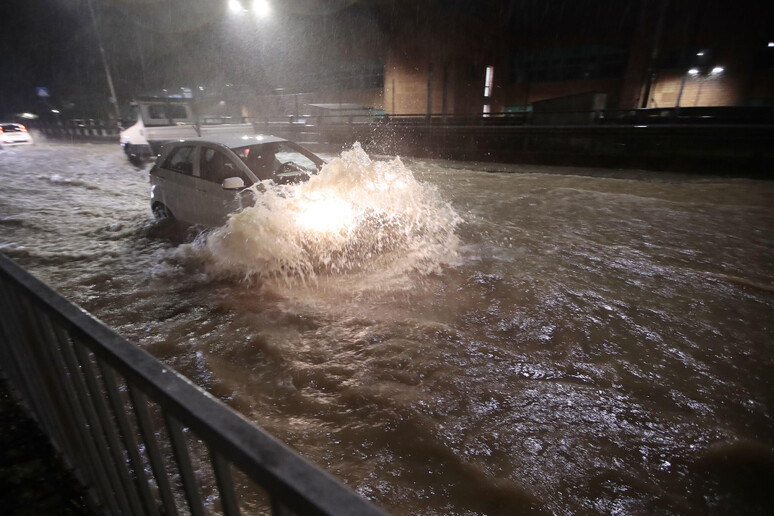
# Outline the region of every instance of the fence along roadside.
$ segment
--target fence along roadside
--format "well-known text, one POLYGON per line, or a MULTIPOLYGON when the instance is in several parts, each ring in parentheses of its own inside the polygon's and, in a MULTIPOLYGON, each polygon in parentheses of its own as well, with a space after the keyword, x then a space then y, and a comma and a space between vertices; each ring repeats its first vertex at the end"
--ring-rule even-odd
POLYGON ((194 516, 216 511, 229 515, 241 514, 233 474, 239 471, 268 493, 272 514, 383 515, 382 511, 266 433, 202 389, 129 342, 0 254, 0 355, 2 371, 98 505, 111 514, 177 514, 185 505, 194 516), (205 453, 192 454, 192 441, 200 441, 205 453), (218 508, 209 503, 215 493, 218 508))

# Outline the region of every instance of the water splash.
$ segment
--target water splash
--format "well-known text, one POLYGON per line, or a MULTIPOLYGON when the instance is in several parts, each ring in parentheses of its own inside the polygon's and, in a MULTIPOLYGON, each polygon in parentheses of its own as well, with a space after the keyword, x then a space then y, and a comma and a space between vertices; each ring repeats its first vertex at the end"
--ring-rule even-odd
POLYGON ((325 165, 320 172, 305 183, 270 188, 257 195, 258 201, 255 205, 231 216, 224 226, 205 236, 202 244, 209 257, 209 269, 215 273, 237 274, 250 279, 279 279, 288 284, 313 282, 324 276, 376 271, 391 275, 403 275, 407 273, 430 274, 455 259, 458 239, 454 231, 461 220, 450 204, 444 201, 433 186, 419 182, 399 158, 388 161, 372 161, 357 142, 353 147, 325 165))

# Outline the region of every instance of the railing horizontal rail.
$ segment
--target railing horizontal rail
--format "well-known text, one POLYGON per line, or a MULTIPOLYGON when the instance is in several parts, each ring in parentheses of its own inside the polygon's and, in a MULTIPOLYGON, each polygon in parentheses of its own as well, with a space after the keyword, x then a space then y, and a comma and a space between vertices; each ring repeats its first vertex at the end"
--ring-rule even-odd
POLYGON ((214 474, 212 489, 220 491, 221 509, 228 514, 239 513, 230 472, 232 464, 269 493, 273 505, 297 514, 374 515, 384 514, 381 510, 213 397, 67 300, 0 253, 0 325, 2 369, 15 388, 27 402, 56 445, 98 495, 99 502, 109 512, 119 514, 157 514, 161 511, 152 502, 158 500, 165 514, 175 514, 180 507, 181 497, 170 494, 179 484, 194 514, 202 514, 203 497, 198 488, 182 429, 190 429, 209 451, 203 454, 214 474), (179 471, 176 483, 166 477, 170 458, 153 443, 157 437, 146 397, 160 408, 179 471), (125 400, 118 391, 114 371, 124 379, 129 397, 125 400), (137 430, 130 429, 127 406, 135 413, 137 430), (142 462, 135 432, 145 442, 142 462), (147 475, 153 475, 153 496, 147 475), (61 393, 54 400, 51 393, 61 393))

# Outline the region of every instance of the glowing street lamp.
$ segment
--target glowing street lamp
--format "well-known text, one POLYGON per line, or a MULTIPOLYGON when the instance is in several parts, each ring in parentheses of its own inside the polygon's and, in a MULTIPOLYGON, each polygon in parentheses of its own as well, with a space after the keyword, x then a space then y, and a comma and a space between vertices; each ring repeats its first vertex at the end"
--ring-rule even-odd
POLYGON ((268 17, 271 12, 271 6, 267 0, 251 0, 250 9, 245 8, 243 3, 248 0, 228 0, 228 10, 234 15, 243 14, 249 11, 257 18, 263 19, 268 17))
POLYGON ((267 18, 271 12, 271 8, 267 0, 254 0, 252 6, 252 10, 254 15, 259 18, 267 18))
POLYGON ((688 70, 688 74, 692 76, 696 76, 700 73, 699 69, 695 68, 692 68, 688 70))
POLYGON ((228 8, 231 13, 236 14, 240 13, 244 11, 244 9, 242 5, 239 0, 229 0, 228 4, 228 8))
POLYGON ((720 66, 717 66, 713 68, 711 72, 712 75, 717 75, 723 72, 724 70, 724 68, 720 66))

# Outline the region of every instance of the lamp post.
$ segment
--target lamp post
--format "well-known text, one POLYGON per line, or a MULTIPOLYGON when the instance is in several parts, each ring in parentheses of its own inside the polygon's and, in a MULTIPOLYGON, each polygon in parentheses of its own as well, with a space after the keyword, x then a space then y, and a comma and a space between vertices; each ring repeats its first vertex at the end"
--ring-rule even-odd
POLYGON ((97 22, 92 3, 92 0, 86 0, 92 21, 105 73, 111 97, 109 100, 113 107, 114 114, 116 120, 120 120, 116 93, 114 87, 112 78, 99 31, 97 22))

